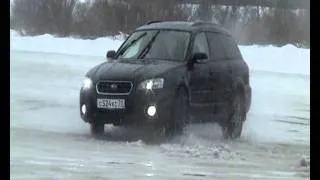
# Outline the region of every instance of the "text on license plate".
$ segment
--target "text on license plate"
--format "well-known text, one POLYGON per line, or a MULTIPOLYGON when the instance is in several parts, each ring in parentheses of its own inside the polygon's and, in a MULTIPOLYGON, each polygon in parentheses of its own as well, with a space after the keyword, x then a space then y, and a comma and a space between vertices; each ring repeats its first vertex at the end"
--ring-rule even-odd
POLYGON ((97 99, 97 106, 98 108, 113 109, 124 109, 125 107, 125 100, 123 99, 97 99))

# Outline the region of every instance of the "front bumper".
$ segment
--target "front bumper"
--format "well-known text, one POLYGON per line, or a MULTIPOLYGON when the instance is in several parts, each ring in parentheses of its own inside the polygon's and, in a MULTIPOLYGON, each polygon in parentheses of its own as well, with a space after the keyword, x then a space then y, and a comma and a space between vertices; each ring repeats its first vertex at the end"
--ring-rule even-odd
POLYGON ((168 90, 162 89, 158 89, 153 91, 148 92, 143 90, 139 90, 133 89, 129 95, 104 95, 98 94, 94 88, 87 90, 80 89, 80 114, 82 119, 86 122, 90 123, 94 121, 98 121, 105 124, 111 124, 123 126, 128 125, 146 125, 157 126, 162 125, 167 122, 171 120, 171 113, 174 97, 174 93, 168 90), (97 98, 104 98, 125 99, 126 108, 122 110, 113 110, 103 109, 97 108, 97 98), (147 108, 151 105, 155 105, 157 109, 155 116, 151 117, 147 114, 147 108), (81 106, 85 104, 87 108, 87 111, 84 115, 81 111, 81 106))

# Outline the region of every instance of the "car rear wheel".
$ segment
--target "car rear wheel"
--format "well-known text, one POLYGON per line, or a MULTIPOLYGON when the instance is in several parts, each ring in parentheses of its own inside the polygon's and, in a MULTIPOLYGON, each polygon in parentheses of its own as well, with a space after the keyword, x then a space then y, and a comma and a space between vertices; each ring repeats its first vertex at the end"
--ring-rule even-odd
POLYGON ((90 126, 91 130, 91 134, 95 136, 99 136, 104 134, 104 125, 103 123, 93 122, 90 124, 91 128, 90 126))
POLYGON ((225 139, 235 139, 240 137, 241 135, 243 124, 246 118, 246 113, 244 103, 244 98, 242 94, 241 93, 237 93, 234 98, 232 103, 231 104, 231 112, 227 121, 222 127, 223 135, 225 139))

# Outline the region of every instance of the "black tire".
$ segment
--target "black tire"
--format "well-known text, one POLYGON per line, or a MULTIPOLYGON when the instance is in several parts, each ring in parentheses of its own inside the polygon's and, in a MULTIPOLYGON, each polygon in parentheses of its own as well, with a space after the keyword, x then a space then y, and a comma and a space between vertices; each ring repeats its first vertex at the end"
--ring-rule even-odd
POLYGON ((104 124, 102 123, 94 122, 93 121, 90 125, 91 134, 94 136, 100 136, 104 134, 104 124))
POLYGON ((177 92, 172 111, 171 120, 167 125, 166 130, 165 130, 167 135, 175 133, 175 134, 180 133, 182 133, 183 129, 185 126, 189 121, 189 103, 187 91, 183 88, 179 88, 177 92))
POLYGON ((244 98, 243 94, 238 91, 234 97, 231 103, 231 110, 226 123, 223 123, 222 127, 223 135, 225 139, 236 139, 240 137, 242 132, 243 124, 246 118, 246 112, 244 102, 244 98))

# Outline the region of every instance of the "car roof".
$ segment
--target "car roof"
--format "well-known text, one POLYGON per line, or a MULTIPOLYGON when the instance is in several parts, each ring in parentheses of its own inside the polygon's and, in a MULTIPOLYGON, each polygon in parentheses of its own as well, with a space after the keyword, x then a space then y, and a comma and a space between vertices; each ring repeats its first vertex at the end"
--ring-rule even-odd
POLYGON ((136 30, 141 30, 160 29, 180 30, 183 31, 192 31, 203 30, 207 31, 223 33, 229 35, 231 34, 228 31, 217 24, 212 23, 203 21, 151 21, 137 28, 136 30))

